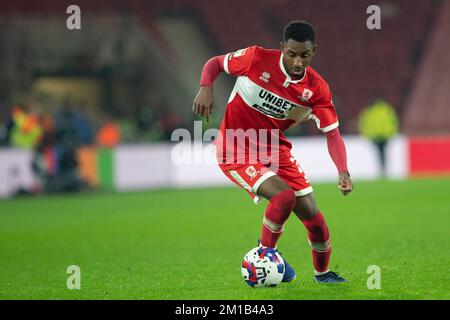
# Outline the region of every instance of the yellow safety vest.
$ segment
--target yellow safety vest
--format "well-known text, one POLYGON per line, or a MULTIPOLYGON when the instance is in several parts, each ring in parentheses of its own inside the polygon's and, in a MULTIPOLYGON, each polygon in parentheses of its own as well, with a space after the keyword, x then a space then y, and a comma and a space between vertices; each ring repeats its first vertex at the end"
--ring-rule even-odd
POLYGON ((387 140, 398 134, 398 119, 394 108, 388 103, 379 99, 371 106, 363 110, 359 118, 359 132, 368 139, 375 140, 387 140))

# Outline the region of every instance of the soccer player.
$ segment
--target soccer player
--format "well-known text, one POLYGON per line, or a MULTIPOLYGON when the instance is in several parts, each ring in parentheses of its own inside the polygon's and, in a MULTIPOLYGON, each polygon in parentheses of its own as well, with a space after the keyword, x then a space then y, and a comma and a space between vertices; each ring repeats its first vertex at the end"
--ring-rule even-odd
MULTIPOLYGON (((325 134, 329 153, 337 168, 339 180, 338 187, 342 194, 346 195, 352 191, 352 183, 347 166, 346 148, 338 130, 339 123, 328 84, 310 65, 316 49, 314 28, 308 23, 303 21, 292 21, 284 29, 281 50, 270 49, 254 46, 209 59, 203 69, 198 93, 193 104, 193 112, 209 119, 213 105, 213 82, 222 71, 237 77, 236 83, 229 99, 216 142, 219 167, 230 180, 248 191, 256 203, 264 196, 269 202, 264 214, 261 237, 258 245, 273 248, 277 248, 277 242, 283 231, 285 223, 293 211, 306 227, 312 252, 315 283, 338 283, 347 281, 328 268, 331 251, 330 234, 324 218, 315 201, 312 188, 299 164, 290 153, 292 145, 283 134, 286 129, 309 119, 314 120, 319 130, 325 134), (269 148, 271 152, 259 152, 269 148)), ((289 282, 295 279, 296 275, 292 267, 286 261, 286 270, 283 282, 289 282)))

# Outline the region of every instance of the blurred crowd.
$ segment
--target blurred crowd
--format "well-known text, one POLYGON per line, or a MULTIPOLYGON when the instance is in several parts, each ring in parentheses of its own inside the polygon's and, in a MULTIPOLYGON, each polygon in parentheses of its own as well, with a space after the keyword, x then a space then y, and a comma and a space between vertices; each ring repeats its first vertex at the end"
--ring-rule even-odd
POLYGON ((78 168, 80 163, 76 152, 83 147, 112 148, 121 143, 128 143, 151 142, 169 140, 173 130, 182 125, 180 118, 171 112, 159 112, 157 118, 152 108, 142 108, 139 113, 132 117, 108 114, 94 115, 70 100, 67 99, 51 113, 45 112, 36 104, 10 106, 7 115, 0 119, 0 147, 9 147, 33 150, 32 170, 39 183, 39 191, 46 192, 74 191, 92 188, 80 178, 78 168))
POLYGON ((9 108, 8 115, 3 120, 0 116, 0 146, 7 146, 32 149, 51 143, 63 143, 67 141, 76 146, 94 144, 101 147, 113 147, 122 142, 127 143, 169 141, 173 130, 183 126, 181 118, 170 110, 157 111, 150 107, 144 107, 132 116, 126 116, 115 113, 110 114, 92 115, 82 110, 78 105, 67 100, 52 113, 44 112, 39 108, 16 105, 9 108))

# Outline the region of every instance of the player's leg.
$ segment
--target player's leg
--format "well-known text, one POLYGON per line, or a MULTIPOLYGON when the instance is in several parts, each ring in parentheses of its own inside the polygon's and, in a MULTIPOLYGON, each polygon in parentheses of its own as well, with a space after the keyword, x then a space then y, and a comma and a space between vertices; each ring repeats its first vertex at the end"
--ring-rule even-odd
POLYGON ((276 248, 277 242, 283 231, 285 222, 286 222, 292 211, 296 202, 296 198, 292 189, 278 176, 274 175, 263 182, 256 191, 258 195, 266 198, 269 202, 264 214, 261 238, 261 245, 276 248))
POLYGON ((331 254, 331 247, 329 231, 324 218, 317 205, 314 197, 313 190, 302 169, 297 161, 289 154, 282 156, 280 163, 281 163, 278 174, 294 191, 296 195, 296 202, 293 211, 305 226, 308 232, 308 239, 311 246, 313 261, 315 272, 315 280, 319 282, 341 282, 346 281, 328 270, 328 266, 331 254))
MULTIPOLYGON (((295 194, 291 188, 278 176, 274 175, 263 182, 256 191, 258 195, 262 196, 269 200, 269 203, 264 214, 260 245, 276 248, 278 239, 279 239, 283 232, 285 223, 289 217, 295 205, 296 199, 295 194)), ((294 270, 283 256, 285 264, 285 272, 282 282, 291 282, 297 277, 294 270)))
POLYGON ((261 241, 261 245, 273 248, 276 248, 277 242, 283 231, 285 223, 292 211, 296 202, 296 198, 292 189, 278 176, 264 165, 258 163, 253 165, 227 166, 220 166, 222 170, 229 179, 249 192, 256 201, 261 196, 270 201, 264 213, 261 241))
POLYGON ((314 269, 316 275, 325 273, 329 271, 328 268, 329 261, 331 254, 331 247, 329 231, 325 220, 322 214, 318 208, 315 201, 313 192, 303 196, 298 196, 296 199, 296 203, 294 208, 294 212, 304 225, 308 232, 308 240, 311 247, 314 269))
MULTIPOLYGON (((295 193, 284 181, 273 172, 263 165, 258 163, 254 165, 232 166, 220 166, 222 170, 228 178, 251 194, 253 198, 261 196, 269 200, 269 203, 264 214, 262 232, 259 244, 267 247, 276 248, 277 242, 283 231, 285 223, 292 211, 296 201, 295 193)), ((285 259, 285 265, 286 269, 283 279, 284 282, 289 282, 295 279, 295 272, 285 259)))
POLYGON ((316 203, 313 192, 310 193, 302 196, 297 196, 295 205, 293 209, 298 218, 302 221, 308 232, 308 240, 311 248, 314 270, 314 277, 315 281, 320 283, 345 282, 346 280, 328 269, 329 262, 331 254, 331 242, 328 227, 326 222, 316 203))

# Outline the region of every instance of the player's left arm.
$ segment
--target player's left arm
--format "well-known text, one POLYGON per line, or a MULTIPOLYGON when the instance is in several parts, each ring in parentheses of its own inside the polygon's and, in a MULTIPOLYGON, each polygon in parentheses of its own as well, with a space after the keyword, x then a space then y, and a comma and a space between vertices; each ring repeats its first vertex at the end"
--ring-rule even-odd
POLYGON ((327 84, 321 84, 315 93, 314 96, 312 112, 310 118, 314 119, 318 128, 326 135, 328 151, 331 158, 335 164, 339 175, 338 187, 343 195, 347 195, 352 191, 353 187, 347 164, 347 157, 345 145, 338 128, 339 124, 337 114, 333 104, 330 90, 327 84))
POLYGON ((338 187, 344 196, 348 194, 353 190, 353 185, 350 176, 347 164, 347 158, 345 145, 338 128, 336 128, 325 133, 328 149, 330 156, 335 164, 339 174, 339 180, 338 187))

